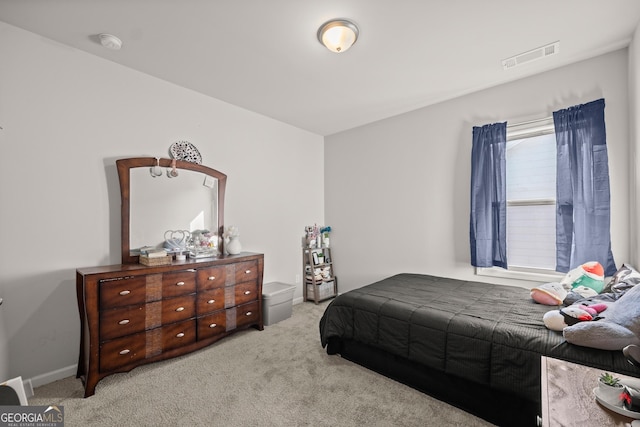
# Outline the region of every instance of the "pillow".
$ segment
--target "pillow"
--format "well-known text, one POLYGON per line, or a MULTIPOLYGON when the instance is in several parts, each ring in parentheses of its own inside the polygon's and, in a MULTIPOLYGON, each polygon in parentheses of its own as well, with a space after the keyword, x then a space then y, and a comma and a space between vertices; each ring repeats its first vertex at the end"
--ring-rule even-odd
POLYGON ((577 345, 607 350, 621 350, 626 346, 632 344, 640 345, 640 286, 633 286, 614 302, 609 304, 606 310, 599 314, 600 319, 587 322, 581 322, 563 329, 563 334, 567 342, 577 345))
POLYGON ((613 276, 604 288, 602 293, 613 293, 615 298, 617 299, 628 290, 640 282, 640 273, 631 266, 627 264, 623 264, 613 276))

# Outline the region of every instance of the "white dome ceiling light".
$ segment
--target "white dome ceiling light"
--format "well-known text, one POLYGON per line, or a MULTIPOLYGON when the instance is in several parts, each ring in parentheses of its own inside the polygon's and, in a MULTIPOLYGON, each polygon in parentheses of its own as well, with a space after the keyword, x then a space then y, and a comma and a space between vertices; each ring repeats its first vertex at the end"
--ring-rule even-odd
POLYGON ((333 19, 323 24, 319 29, 317 35, 319 41, 332 52, 341 53, 349 49, 357 40, 359 34, 359 30, 355 23, 345 19, 333 19))
POLYGON ((115 36, 110 34, 103 33, 99 35, 100 42, 105 48, 113 50, 120 50, 122 46, 122 42, 119 38, 115 36))

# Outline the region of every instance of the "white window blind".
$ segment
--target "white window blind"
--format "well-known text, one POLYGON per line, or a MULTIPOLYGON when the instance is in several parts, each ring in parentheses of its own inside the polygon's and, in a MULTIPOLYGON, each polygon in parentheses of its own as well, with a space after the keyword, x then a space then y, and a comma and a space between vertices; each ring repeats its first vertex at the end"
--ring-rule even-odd
POLYGON ((516 139, 510 139, 507 131, 508 138, 506 159, 507 203, 507 257, 510 268, 555 270, 555 209, 556 187, 556 150, 555 133, 541 132, 539 127, 529 133, 519 128, 516 139))

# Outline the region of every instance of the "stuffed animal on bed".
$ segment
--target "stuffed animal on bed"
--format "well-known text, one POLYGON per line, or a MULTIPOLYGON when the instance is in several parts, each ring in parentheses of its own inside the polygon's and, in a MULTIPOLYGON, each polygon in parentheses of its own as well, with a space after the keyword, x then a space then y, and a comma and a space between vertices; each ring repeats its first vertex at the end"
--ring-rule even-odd
POLYGON ((580 300, 598 295, 596 291, 591 288, 584 286, 577 286, 569 291, 563 301, 564 306, 569 306, 575 303, 580 300))
POLYGON ((567 342, 577 345, 607 350, 620 350, 631 344, 640 345, 640 286, 633 286, 614 302, 608 303, 607 308, 595 321, 581 322, 563 328, 563 334, 567 342))
POLYGON ((563 279, 559 282, 546 283, 532 289, 530 295, 533 300, 541 304, 550 305, 572 304, 580 299, 594 296, 600 293, 604 286, 604 270, 601 264, 597 262, 587 262, 567 273, 563 279))
POLYGON ((587 262, 576 268, 568 272, 560 283, 568 290, 570 290, 581 286, 593 289, 598 294, 604 289, 604 270, 601 264, 595 261, 590 262, 587 262))
POLYGON ((561 305, 566 297, 568 293, 561 283, 554 282, 550 283, 547 283, 531 289, 530 296, 536 303, 547 305, 561 305))
POLYGON ((600 313, 607 309, 607 304, 598 302, 589 305, 583 304, 575 304, 559 310, 553 310, 546 313, 543 317, 543 322, 547 328, 559 332, 563 331, 566 327, 574 325, 580 322, 597 320, 600 313))

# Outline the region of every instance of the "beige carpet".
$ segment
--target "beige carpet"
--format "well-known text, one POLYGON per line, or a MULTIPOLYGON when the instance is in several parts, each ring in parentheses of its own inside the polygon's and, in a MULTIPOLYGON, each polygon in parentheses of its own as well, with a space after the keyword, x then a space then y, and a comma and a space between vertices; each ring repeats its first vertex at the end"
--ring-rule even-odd
POLYGON ((318 322, 327 304, 302 303, 294 306, 292 317, 259 331, 252 329, 238 333, 190 355, 137 368, 128 373, 112 375, 99 382, 94 396, 84 399, 80 380, 70 377, 35 389, 35 395, 28 400, 30 405, 64 405, 66 427, 81 426, 401 426, 492 426, 490 424, 451 406, 336 356, 328 356, 319 341, 318 322))

